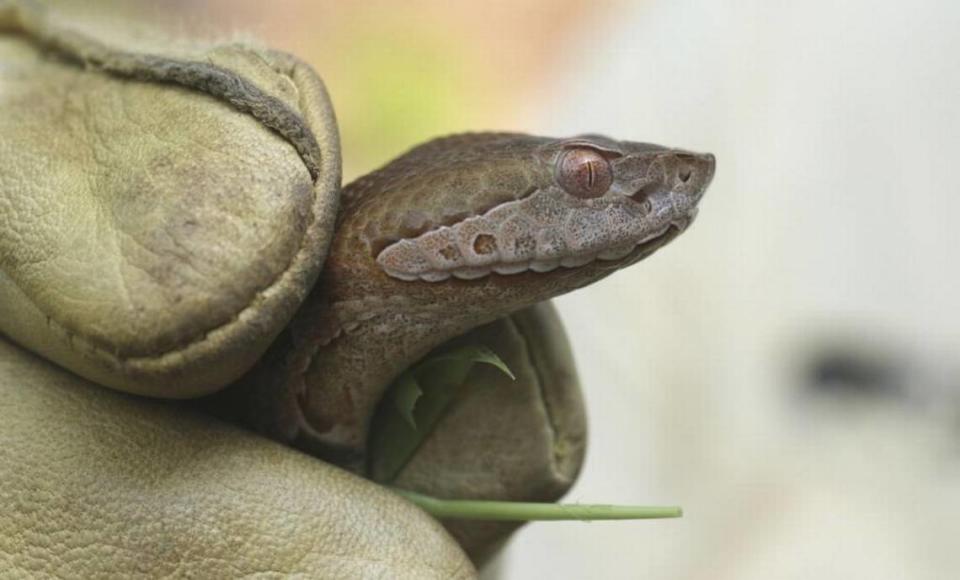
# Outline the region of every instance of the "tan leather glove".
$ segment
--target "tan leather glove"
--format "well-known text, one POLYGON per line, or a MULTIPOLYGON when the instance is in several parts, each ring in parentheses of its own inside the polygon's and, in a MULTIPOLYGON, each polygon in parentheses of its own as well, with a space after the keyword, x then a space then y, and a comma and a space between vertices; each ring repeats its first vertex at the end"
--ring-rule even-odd
MULTIPOLYGON (((132 393, 186 399, 221 389, 250 368, 290 319, 319 272, 332 233, 340 180, 337 129, 323 83, 308 66, 286 54, 236 45, 205 47, 150 40, 150 31, 131 32, 63 12, 50 15, 27 3, 0 0, 0 107, 9 114, 0 115, 0 333, 95 383, 132 393)), ((356 572, 387 575, 472 574, 470 566, 443 530, 381 489, 314 460, 175 407, 96 391, 90 384, 4 343, 0 363, 11 358, 20 370, 0 380, 17 404, 0 415, 33 418, 0 423, 10 460, 0 465, 0 495, 25 498, 0 519, 3 534, 26 539, 2 549, 12 563, 35 557, 34 565, 59 566, 90 543, 101 573, 135 570, 160 575, 171 569, 207 576, 209 561, 219 562, 228 577, 253 569, 292 571, 298 553, 306 571, 320 575, 356 575, 337 559, 356 561, 356 572), (253 446, 260 450, 256 460, 206 462, 211 455, 235 455, 253 446), (34 479, 71 492, 62 498, 29 486, 34 479), (386 543, 378 568, 365 568, 379 537, 386 543), (44 445, 24 434, 44 434, 50 429, 63 438, 44 445), (177 483, 177 492, 149 485, 134 493, 135 486, 153 480, 177 483), (60 445, 85 450, 72 461, 61 461, 60 445), (114 521, 84 510, 88 508, 118 514, 114 521), (15 467, 34 454, 34 471, 15 467), (280 503, 266 504, 261 496, 277 493, 280 503), (131 549, 151 544, 139 560, 131 549), (203 535, 231 537, 229 545, 203 535), (96 424, 112 425, 107 438, 96 424), (107 551, 104 541, 125 547, 107 551)), ((397 477, 395 484, 444 497, 537 500, 558 498, 573 483, 583 458, 583 409, 567 345, 551 309, 538 306, 549 330, 523 323, 524 314, 479 331, 516 345, 508 362, 520 381, 507 384, 495 374, 451 412, 397 477)), ((484 561, 517 524, 444 522, 476 562, 484 561)))
POLYGON ((162 577, 231 578, 260 574, 269 578, 297 574, 311 577, 465 578, 474 575, 470 562, 438 524, 415 507, 378 486, 288 448, 169 404, 119 394, 92 384, 6 342, 0 344, 0 577, 162 577))
MULTIPOLYGON (((307 66, 286 55, 237 47, 163 49, 181 59, 144 65, 171 77, 165 82, 136 81, 101 69, 131 64, 65 32, 33 5, 0 1, 0 286, 0 330, 18 342, 96 382, 131 392, 171 397, 193 396, 222 387, 249 367, 289 319, 319 271, 335 215, 339 173, 336 128, 322 84, 307 66)), ((208 577, 299 574, 322 577, 469 577, 474 569, 459 548, 435 521, 383 488, 287 448, 179 407, 108 391, 0 339, 0 570, 16 576, 121 577, 134 575, 208 577)))
POLYGON ((286 54, 234 45, 201 47, 149 41, 149 31, 138 33, 67 12, 46 12, 31 3, 0 1, 0 223, 0 332, 92 381, 129 392, 169 398, 193 397, 220 389, 252 366, 299 306, 322 266, 338 206, 340 163, 336 125, 323 84, 309 66, 286 54))

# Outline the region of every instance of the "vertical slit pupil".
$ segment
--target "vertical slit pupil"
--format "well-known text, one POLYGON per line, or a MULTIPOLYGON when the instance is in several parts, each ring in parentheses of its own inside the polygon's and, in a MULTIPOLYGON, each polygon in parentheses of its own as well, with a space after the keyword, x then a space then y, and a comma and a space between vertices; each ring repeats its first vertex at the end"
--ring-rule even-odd
POLYGON ((570 194, 583 198, 591 198, 598 197, 604 194, 610 186, 613 179, 612 171, 607 161, 598 152, 585 148, 581 148, 568 151, 561 157, 557 167, 559 184, 570 194))

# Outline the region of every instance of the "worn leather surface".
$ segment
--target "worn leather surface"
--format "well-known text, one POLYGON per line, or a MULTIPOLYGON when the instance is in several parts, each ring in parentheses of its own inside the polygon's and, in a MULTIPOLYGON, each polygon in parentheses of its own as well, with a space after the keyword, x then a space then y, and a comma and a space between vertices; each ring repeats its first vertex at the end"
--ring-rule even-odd
MULTIPOLYGON (((586 423, 585 410, 569 343, 555 309, 550 302, 544 302, 479 328, 459 340, 471 344, 491 345, 517 377, 514 381, 498 370, 485 365, 476 366, 467 380, 467 392, 443 418, 394 480, 397 486, 441 498, 549 502, 557 500, 571 488, 582 467, 586 444, 586 423)), ((501 547, 521 524, 517 522, 485 522, 465 520, 445 520, 443 524, 479 567, 501 547)))
MULTIPOLYGON (((19 2, 0 1, 0 207, 0 333, 96 383, 139 394, 173 398, 192 397, 218 389, 246 371, 290 318, 322 266, 336 211, 339 169, 336 128, 323 85, 310 68, 288 55, 237 45, 166 44, 62 15, 59 21, 23 17, 19 2), (210 85, 210 67, 274 100, 249 101, 210 85), (136 69, 155 58, 189 73, 177 81, 149 76, 170 73, 136 69), (317 150, 304 145, 296 123, 301 123, 317 150), (273 114, 277 108, 294 113, 293 125, 273 114)), ((455 577, 473 574, 469 563, 440 525, 381 489, 323 463, 176 407, 106 392, 0 340, 0 505, 13 507, 0 513, 0 568, 18 575, 235 577, 255 573, 320 575, 326 577, 455 577)), ((400 476, 405 486, 441 496, 552 501, 572 484, 583 457, 583 409, 562 330, 550 316, 546 330, 523 331, 521 317, 477 331, 502 344, 523 385, 505 385, 495 373, 488 388, 455 409, 400 476)), ((485 559, 516 526, 502 523, 446 522, 477 563, 485 559)))
POLYGON ((236 45, 199 46, 115 31, 101 21, 85 23, 91 12, 84 3, 78 13, 33 11, 33 4, 0 0, 0 239, 0 331, 34 351, 98 383, 131 392, 163 397, 193 397, 219 389, 247 370, 289 320, 323 265, 337 207, 340 167, 335 121, 322 83, 307 65, 287 55, 236 45))
POLYGON ((442 527, 419 510, 374 484, 277 444, 183 409, 176 404, 138 398, 100 388, 0 339, 0 576, 81 578, 137 576, 215 578, 257 577, 390 578, 465 578, 474 576, 473 567, 442 527))

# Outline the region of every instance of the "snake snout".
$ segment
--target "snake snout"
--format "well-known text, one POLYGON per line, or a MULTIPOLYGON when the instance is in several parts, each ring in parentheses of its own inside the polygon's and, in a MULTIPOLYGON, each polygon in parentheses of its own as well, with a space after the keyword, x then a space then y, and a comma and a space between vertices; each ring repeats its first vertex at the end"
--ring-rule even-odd
POLYGON ((657 201, 666 201, 670 198, 679 197, 685 198, 683 205, 692 206, 696 204, 711 182, 714 173, 715 159, 712 154, 702 154, 672 150, 656 156, 647 167, 639 184, 635 185, 636 189, 629 197, 640 206, 644 213, 648 213, 652 206, 658 206, 657 201))
POLYGON ((702 154, 683 152, 679 152, 672 155, 668 174, 672 180, 670 190, 694 196, 698 200, 703 194, 712 180, 714 174, 716 161, 714 156, 709 153, 702 154))

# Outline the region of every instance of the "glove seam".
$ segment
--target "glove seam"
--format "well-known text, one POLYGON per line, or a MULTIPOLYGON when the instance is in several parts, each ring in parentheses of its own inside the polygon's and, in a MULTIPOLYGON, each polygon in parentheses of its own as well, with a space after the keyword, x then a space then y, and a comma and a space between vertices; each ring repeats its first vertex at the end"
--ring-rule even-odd
MULTIPOLYGON (((281 136, 295 149, 310 175, 313 187, 308 219, 290 259, 270 282, 254 293, 248 302, 227 320, 174 347, 145 354, 121 355, 117 348, 104 347, 82 333, 72 330, 39 307, 30 295, 21 289, 23 295, 46 320, 49 327, 65 337, 72 351, 94 356, 125 374, 140 364, 149 365, 171 359, 176 369, 204 356, 203 349, 215 334, 225 335, 229 343, 241 339, 234 330, 250 312, 291 313, 296 309, 283 304, 293 299, 299 301, 312 284, 318 272, 311 272, 306 260, 313 241, 322 256, 325 252, 324 227, 331 218, 325 213, 336 213, 336 201, 326 199, 319 190, 339 186, 338 153, 335 143, 326 142, 322 152, 312 127, 301 114, 239 75, 227 69, 211 64, 117 51, 83 34, 68 30, 59 30, 50 24, 43 9, 35 5, 13 3, 12 13, 0 14, 1 29, 24 32, 31 40, 82 64, 112 75, 151 82, 173 84, 208 95, 252 117, 281 136), (279 294, 280 301, 267 309, 262 308, 264 301, 277 300, 275 290, 286 285, 288 297, 279 294), (329 212, 323 211, 328 203, 333 205, 329 212), (192 356, 187 351, 200 352, 192 356)), ((315 108, 321 122, 336 129, 327 103, 306 103, 315 108)), ((276 66, 270 68, 299 88, 293 56, 286 70, 276 66)), ((309 81, 319 86, 310 89, 323 92, 322 82, 313 73, 309 81)), ((303 91, 299 91, 298 107, 303 110, 303 91)), ((254 327, 257 323, 255 314, 251 316, 254 327)))

